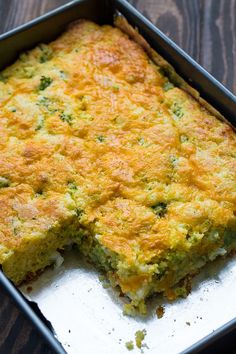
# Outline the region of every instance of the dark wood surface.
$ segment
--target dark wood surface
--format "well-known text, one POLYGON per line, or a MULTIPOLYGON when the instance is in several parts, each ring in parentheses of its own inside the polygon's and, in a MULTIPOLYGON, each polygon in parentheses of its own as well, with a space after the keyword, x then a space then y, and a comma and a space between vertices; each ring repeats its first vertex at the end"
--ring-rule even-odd
MULTIPOLYGON (((177 43, 227 87, 236 94, 236 0, 130 0, 130 2, 172 39, 177 43)), ((49 352, 39 336, 24 317, 4 294, 0 292, 0 354, 45 354, 49 352)), ((0 34, 30 20, 69 1, 64 0, 0 0, 0 34)), ((228 352, 226 347, 223 354, 228 352)))

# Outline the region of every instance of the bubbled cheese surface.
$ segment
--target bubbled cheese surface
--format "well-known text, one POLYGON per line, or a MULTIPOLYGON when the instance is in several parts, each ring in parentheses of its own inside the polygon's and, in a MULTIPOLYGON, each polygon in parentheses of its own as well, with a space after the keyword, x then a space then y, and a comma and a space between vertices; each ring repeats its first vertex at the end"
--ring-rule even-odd
POLYGON ((78 218, 80 224, 91 232, 102 245, 130 264, 138 261, 143 264, 161 256, 166 250, 175 249, 187 250, 191 248, 187 235, 191 233, 200 238, 211 229, 235 227, 236 193, 236 137, 231 127, 214 117, 185 92, 169 83, 158 68, 148 57, 140 46, 131 40, 118 29, 107 26, 100 26, 87 21, 82 21, 72 27, 57 40, 47 45, 41 45, 29 52, 21 55, 17 62, 2 72, 0 80, 0 238, 1 242, 0 257, 1 263, 14 250, 24 248, 32 239, 46 235, 49 230, 71 218, 78 218))

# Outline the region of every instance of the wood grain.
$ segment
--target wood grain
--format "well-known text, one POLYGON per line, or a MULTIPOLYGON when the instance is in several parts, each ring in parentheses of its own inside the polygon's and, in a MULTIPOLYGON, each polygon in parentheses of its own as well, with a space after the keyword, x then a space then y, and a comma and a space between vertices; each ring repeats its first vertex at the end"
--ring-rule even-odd
POLYGON ((0 19, 1 17, 0 26, 0 32, 4 32, 10 29, 27 22, 34 18, 68 2, 68 0, 0 0, 0 19))
POLYGON ((8 297, 2 292, 0 292, 0 353, 3 354, 52 354, 51 350, 47 347, 40 337, 36 331, 25 317, 19 311, 8 297))
POLYGON ((209 0, 205 1, 203 0, 204 7, 203 12, 203 17, 202 21, 203 25, 202 36, 202 41, 205 41, 204 52, 202 49, 200 63, 211 72, 217 79, 223 83, 236 94, 236 0, 225 0, 219 1, 209 0))
POLYGON ((166 34, 178 44, 207 70, 221 82, 236 94, 236 0, 144 0, 129 0, 137 8, 166 34))
MULTIPOLYGON (((236 0, 129 0, 136 7, 165 33, 185 50, 195 59, 224 84, 236 94, 236 0)), ((3 293, 0 293, 0 354, 46 354, 50 352, 30 324, 3 293)), ((0 33, 4 32, 28 21, 56 7, 69 2, 66 0, 0 0, 0 33)), ((228 353, 226 348, 224 354, 228 353)))

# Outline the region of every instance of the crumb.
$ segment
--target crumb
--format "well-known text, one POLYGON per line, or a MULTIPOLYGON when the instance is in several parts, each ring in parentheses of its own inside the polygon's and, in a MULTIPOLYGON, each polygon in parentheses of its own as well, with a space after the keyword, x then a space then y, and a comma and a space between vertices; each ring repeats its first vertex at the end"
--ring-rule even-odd
POLYGON ((158 306, 158 308, 156 310, 156 314, 158 318, 159 319, 163 317, 165 310, 163 306, 158 306))
POLYGON ((107 289, 108 288, 110 287, 110 283, 108 279, 103 275, 101 275, 99 276, 99 280, 102 284, 103 288, 107 289))
POLYGON ((26 290, 29 294, 33 289, 32 286, 28 286, 26 289, 26 290))
POLYGON ((186 322, 186 325, 190 326, 191 325, 190 322, 186 322))
POLYGON ((93 289, 91 287, 89 290, 88 288, 88 292, 89 292, 93 289))
POLYGON ((68 332, 71 333, 71 330, 69 328, 68 332))
POLYGON ((146 331, 145 329, 141 330, 138 330, 135 334, 135 339, 136 345, 140 350, 143 345, 143 343, 142 343, 145 337, 147 332, 146 331))
POLYGON ((100 275, 98 278, 100 282, 103 282, 105 279, 106 281, 106 279, 104 275, 100 275))
POLYGON ((134 306, 130 303, 126 303, 125 305, 124 303, 123 310, 123 314, 129 316, 134 316, 135 314, 135 310, 134 306))
POLYGON ((110 288, 110 283, 108 281, 104 282, 106 281, 102 282, 102 285, 104 289, 106 289, 110 288))
POLYGON ((134 346, 133 341, 129 341, 125 343, 126 348, 129 350, 133 350, 134 348, 134 346))
POLYGON ((124 304, 123 309, 123 314, 129 316, 135 316, 137 314, 146 315, 147 312, 146 305, 144 302, 145 301, 141 301, 138 306, 137 306, 132 303, 133 302, 124 304))

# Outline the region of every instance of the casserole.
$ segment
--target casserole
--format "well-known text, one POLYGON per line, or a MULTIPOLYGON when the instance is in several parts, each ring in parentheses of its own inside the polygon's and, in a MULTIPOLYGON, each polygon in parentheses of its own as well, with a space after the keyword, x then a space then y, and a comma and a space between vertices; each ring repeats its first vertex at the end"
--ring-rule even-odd
MULTIPOLYGON (((223 95, 226 100, 226 96, 227 97, 231 95, 226 91, 225 90, 225 95, 223 95)), ((123 6, 122 1, 118 6, 121 5, 119 6, 123 6)), ((219 85, 218 90, 220 87, 219 85)), ((201 80, 198 81, 201 82, 201 80)), ((217 108, 219 108, 218 106, 217 108)), ((132 16, 131 15, 131 17, 132 17, 132 16)), ((216 89, 216 91, 217 91, 217 90, 216 89)), ((223 113, 223 112, 222 111, 222 113, 223 113)))
POLYGON ((47 266, 60 259, 59 250, 72 243, 99 268, 103 270, 114 286, 119 286, 122 292, 131 299, 130 305, 126 305, 126 310, 145 312, 145 298, 162 291, 169 298, 186 295, 187 287, 177 285, 187 276, 194 274, 206 263, 235 250, 236 219, 234 214, 236 182, 236 137, 232 128, 212 114, 189 95, 173 76, 167 77, 163 71, 167 67, 153 63, 142 48, 118 29, 110 26, 99 26, 87 20, 81 20, 52 43, 40 45, 32 50, 21 54, 15 63, 1 72, 1 105, 2 139, 0 164, 1 242, 0 262, 6 275, 17 285, 29 277, 33 277, 47 266))

